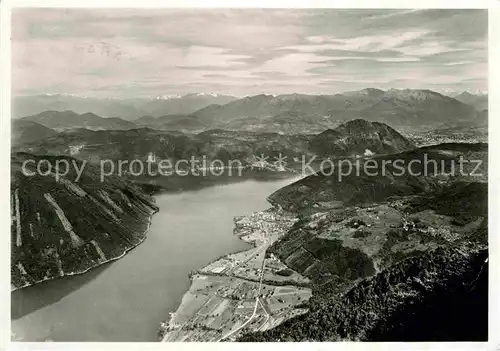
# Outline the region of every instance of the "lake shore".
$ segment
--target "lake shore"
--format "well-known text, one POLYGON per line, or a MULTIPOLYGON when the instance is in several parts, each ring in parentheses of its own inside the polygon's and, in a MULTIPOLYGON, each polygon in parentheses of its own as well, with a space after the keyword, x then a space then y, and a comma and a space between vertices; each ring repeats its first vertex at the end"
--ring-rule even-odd
POLYGON ((86 341, 145 342, 158 340, 158 326, 168 318, 168 313, 176 311, 192 282, 189 278, 190 272, 198 272, 217 257, 223 257, 230 253, 239 252, 233 256, 244 255, 251 247, 232 233, 235 227, 234 218, 242 215, 255 213, 270 206, 265 199, 272 192, 291 183, 296 179, 263 182, 252 180, 179 193, 160 194, 154 197, 160 211, 152 218, 151 227, 147 233, 147 240, 116 262, 96 268, 87 273, 41 283, 29 288, 15 292, 14 309, 18 317, 11 327, 20 339, 27 341, 53 340, 58 341, 86 341))
POLYGON ((170 313, 170 318, 161 324, 159 330, 159 339, 164 342, 175 341, 220 341, 227 335, 232 335, 244 327, 255 317, 258 327, 248 326, 256 330, 272 327, 294 316, 305 312, 304 308, 294 308, 298 301, 307 300, 311 293, 307 286, 308 280, 294 272, 291 277, 282 277, 274 273, 287 267, 273 256, 267 257, 266 249, 290 228, 296 220, 295 215, 284 212, 276 208, 272 207, 266 210, 249 215, 235 217, 233 234, 243 241, 252 245, 250 249, 223 255, 190 274, 191 284, 187 292, 183 295, 181 303, 175 311, 170 313), (261 290, 266 291, 269 299, 262 297, 261 302, 265 316, 253 313, 250 317, 248 308, 257 302, 255 292, 261 290), (284 293, 280 290, 287 290, 287 298, 291 296, 298 297, 295 301, 281 301, 276 297, 284 293), (242 307, 247 312, 239 315, 242 307), (226 318, 226 323, 217 320, 226 318))
POLYGON ((25 285, 13 288, 11 286, 11 293, 15 291, 21 290, 35 285, 40 283, 49 281, 61 278, 66 277, 85 274, 91 270, 111 262, 118 260, 122 258, 129 252, 141 244, 146 240, 148 232, 151 226, 151 222, 154 215, 160 211, 158 207, 151 206, 152 211, 149 215, 147 226, 138 242, 127 248, 123 251, 120 255, 113 257, 107 259, 90 266, 83 270, 75 272, 66 272, 62 275, 57 276, 49 277, 30 283, 25 284, 25 285))

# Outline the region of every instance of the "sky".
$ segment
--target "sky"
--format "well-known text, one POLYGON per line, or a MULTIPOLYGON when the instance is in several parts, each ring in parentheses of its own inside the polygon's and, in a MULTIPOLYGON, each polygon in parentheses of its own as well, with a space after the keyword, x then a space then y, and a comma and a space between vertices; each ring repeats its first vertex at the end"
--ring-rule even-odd
POLYGON ((119 98, 165 96, 177 94, 208 92, 241 96, 264 93, 271 94, 301 93, 310 94, 331 94, 370 87, 383 89, 396 88, 429 89, 443 92, 460 91, 487 91, 488 67, 487 10, 401 10, 285 9, 39 9, 14 9, 12 15, 12 94, 20 95, 65 93, 86 96, 119 98))

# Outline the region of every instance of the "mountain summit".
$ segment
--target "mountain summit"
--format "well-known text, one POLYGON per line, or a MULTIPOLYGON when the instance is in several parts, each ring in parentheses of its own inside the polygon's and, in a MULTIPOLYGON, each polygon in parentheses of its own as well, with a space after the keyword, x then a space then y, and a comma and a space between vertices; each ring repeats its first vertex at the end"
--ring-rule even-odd
POLYGON ((479 111, 481 111, 485 109, 488 109, 488 95, 486 94, 474 94, 466 91, 459 94, 454 97, 454 98, 459 101, 463 103, 471 105, 479 111))
POLYGON ((327 156, 362 155, 367 154, 371 155, 378 154, 386 154, 402 152, 415 148, 415 145, 392 128, 383 123, 366 121, 362 119, 356 119, 343 124, 336 128, 325 131, 316 136, 311 142, 311 149, 319 154, 327 156))
POLYGON ((121 130, 133 129, 137 127, 134 123, 118 118, 104 118, 90 112, 79 114, 67 109, 66 111, 45 111, 41 113, 23 118, 22 121, 28 121, 35 122, 52 129, 59 131, 78 128, 83 128, 95 130, 108 130, 106 129, 121 130))
MULTIPOLYGON (((392 89, 385 91, 369 88, 361 90, 332 95, 320 95, 290 94, 273 96, 261 94, 236 100, 224 105, 211 105, 192 114, 215 127, 224 129, 262 131, 276 131, 285 119, 285 124, 294 122, 299 125, 302 130, 305 125, 308 132, 317 132, 316 126, 320 126, 324 130, 323 126, 334 127, 343 121, 360 118, 370 121, 385 123, 397 127, 419 128, 423 125, 440 125, 448 123, 465 122, 473 123, 476 112, 472 107, 452 98, 430 90, 402 89, 392 89)), ((294 128, 291 132, 296 133, 294 128)))

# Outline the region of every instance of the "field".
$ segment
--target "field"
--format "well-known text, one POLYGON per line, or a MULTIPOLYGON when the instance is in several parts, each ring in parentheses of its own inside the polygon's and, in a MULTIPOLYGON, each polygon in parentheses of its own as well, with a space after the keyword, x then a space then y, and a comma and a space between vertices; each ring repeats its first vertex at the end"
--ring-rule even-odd
POLYGON ((266 255, 266 251, 270 245, 282 236, 295 221, 283 215, 272 211, 265 211, 251 215, 251 219, 244 217, 236 219, 236 234, 246 241, 252 243, 256 246, 248 251, 231 254, 210 263, 192 276, 192 285, 184 297, 181 305, 168 322, 163 324, 163 341, 212 341, 233 340, 243 332, 265 330, 308 310, 298 307, 311 297, 311 290, 307 287, 308 279, 289 269, 273 255, 266 255))

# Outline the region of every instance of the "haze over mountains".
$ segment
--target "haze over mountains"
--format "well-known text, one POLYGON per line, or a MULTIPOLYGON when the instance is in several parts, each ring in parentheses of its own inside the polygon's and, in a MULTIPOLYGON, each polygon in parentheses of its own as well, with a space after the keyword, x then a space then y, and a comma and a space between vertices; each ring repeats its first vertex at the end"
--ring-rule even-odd
POLYGON ((78 114, 73 111, 68 110, 66 111, 45 111, 36 115, 25 117, 20 120, 35 122, 49 128, 59 131, 78 128, 85 128, 93 130, 112 130, 133 129, 137 127, 134 123, 116 117, 104 118, 89 112, 81 114, 78 114))
POLYGON ((13 99, 12 110, 13 119, 37 114, 44 111, 60 111, 71 110, 80 114, 90 112, 103 117, 118 117, 128 120, 133 120, 145 115, 160 116, 166 114, 188 114, 212 104, 224 104, 237 99, 236 97, 207 93, 202 93, 198 94, 189 94, 182 96, 159 96, 152 98, 143 98, 121 99, 85 97, 61 94, 18 96, 13 99))
POLYGON ((11 139, 12 145, 15 145, 25 143, 29 143, 52 136, 56 135, 58 133, 56 131, 41 124, 23 119, 18 120, 12 120, 11 129, 11 139))
POLYGON ((331 126, 335 122, 358 118, 386 123, 395 126, 416 126, 426 123, 472 120, 475 115, 474 109, 454 99, 429 90, 400 90, 392 89, 385 92, 377 89, 364 89, 359 91, 333 95, 309 95, 297 94, 273 96, 269 95, 257 95, 234 101, 223 106, 210 106, 194 113, 204 120, 217 124, 223 129, 225 125, 230 129, 239 128, 256 130, 265 128, 282 126, 295 120, 300 121, 301 118, 310 119, 310 125, 314 122, 331 126))
MULTIPOLYGON (((464 123, 474 125, 484 125, 484 109, 480 109, 482 104, 468 95, 461 94, 460 99, 471 102, 469 104, 430 90, 391 89, 386 91, 370 88, 361 90, 332 95, 307 95, 303 94, 273 95, 262 94, 238 99, 234 97, 206 94, 193 94, 180 97, 143 100, 122 100, 83 98, 63 95, 26 97, 15 98, 13 109, 15 116, 25 116, 26 111, 39 112, 24 119, 60 130, 75 128, 102 129, 132 129, 138 127, 146 127, 162 130, 175 130, 187 132, 199 132, 215 128, 229 130, 236 130, 260 132, 278 132, 287 134, 318 133, 337 126, 345 121, 359 118, 388 124, 396 128, 417 129, 464 123), (115 118, 99 118, 111 116, 115 118)), ((483 101, 488 97, 482 96, 477 99, 483 101)))
POLYGON ((468 92, 463 92, 461 93, 453 96, 455 99, 466 104, 468 104, 474 106, 478 111, 482 111, 483 110, 488 109, 488 95, 486 94, 475 94, 468 92))

